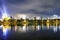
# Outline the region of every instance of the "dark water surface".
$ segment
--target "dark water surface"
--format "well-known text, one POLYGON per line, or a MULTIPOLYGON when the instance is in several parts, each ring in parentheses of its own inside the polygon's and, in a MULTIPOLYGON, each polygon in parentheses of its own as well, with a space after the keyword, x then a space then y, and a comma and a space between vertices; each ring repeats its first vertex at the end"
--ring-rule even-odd
POLYGON ((2 28, 0 28, 0 40, 51 40, 55 39, 56 40, 60 39, 60 28, 59 30, 60 26, 56 27, 51 26, 49 29, 44 26, 42 29, 39 25, 36 29, 35 27, 35 29, 30 26, 28 27, 20 27, 20 26, 16 28, 14 27, 10 30, 6 32, 5 36, 4 33, 2 30, 2 28))

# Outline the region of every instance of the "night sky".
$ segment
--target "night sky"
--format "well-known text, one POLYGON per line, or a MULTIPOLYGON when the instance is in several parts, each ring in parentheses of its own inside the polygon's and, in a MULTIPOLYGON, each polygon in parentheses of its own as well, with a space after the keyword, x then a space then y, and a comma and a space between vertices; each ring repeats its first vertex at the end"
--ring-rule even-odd
MULTIPOLYGON (((51 16, 55 14, 60 16, 60 0, 0 0, 0 10, 2 9, 2 5, 4 5, 6 8, 7 14, 9 14, 10 16, 14 16, 18 17, 16 15, 24 14, 25 15, 29 16, 33 15, 31 16, 37 15, 42 16, 40 15, 45 16, 51 16)), ((2 14, 1 11, 0 12, 0 19, 2 14)))

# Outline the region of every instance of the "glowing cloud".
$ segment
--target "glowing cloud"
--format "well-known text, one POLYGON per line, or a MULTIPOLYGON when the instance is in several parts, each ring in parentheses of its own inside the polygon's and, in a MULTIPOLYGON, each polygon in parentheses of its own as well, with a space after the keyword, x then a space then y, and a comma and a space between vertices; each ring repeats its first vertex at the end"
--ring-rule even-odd
POLYGON ((21 18, 25 19, 26 17, 26 15, 22 14, 18 14, 20 15, 16 15, 20 18, 21 18))

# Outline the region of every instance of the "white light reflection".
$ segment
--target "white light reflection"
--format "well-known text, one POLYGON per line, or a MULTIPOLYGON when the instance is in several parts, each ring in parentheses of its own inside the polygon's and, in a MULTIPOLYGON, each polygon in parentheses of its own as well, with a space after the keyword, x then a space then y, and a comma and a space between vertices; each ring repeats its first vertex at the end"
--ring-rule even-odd
POLYGON ((26 30, 26 26, 23 26, 23 31, 25 31, 26 33, 27 28, 26 30))
POLYGON ((6 36, 7 35, 8 29, 3 29, 3 36, 6 36))
POLYGON ((0 26, 0 30, 2 27, 3 26, 0 26))
POLYGON ((59 25, 59 29, 60 31, 60 27, 59 25))
POLYGON ((54 27, 53 30, 55 32, 57 32, 57 27, 54 27))
POLYGON ((17 31, 17 26, 15 26, 15 31, 17 31))
POLYGON ((10 32, 11 28, 11 27, 7 25, 8 26, 3 26, 2 24, 3 36, 6 36, 9 30, 10 32))
POLYGON ((40 26, 38 24, 37 29, 38 30, 40 30, 40 26))

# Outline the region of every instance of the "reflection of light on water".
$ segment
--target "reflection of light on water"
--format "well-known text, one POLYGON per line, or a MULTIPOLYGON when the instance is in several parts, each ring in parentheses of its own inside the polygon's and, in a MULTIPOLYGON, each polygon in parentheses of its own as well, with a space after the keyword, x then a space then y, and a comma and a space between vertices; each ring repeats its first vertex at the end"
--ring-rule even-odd
POLYGON ((47 23, 47 29, 49 29, 49 23, 47 23))
MULTIPOLYGON (((34 27, 36 26, 17 26, 13 27, 17 30, 14 31, 25 32, 37 30, 39 31, 40 30, 44 30, 48 28, 45 26, 43 26, 43 29, 39 24, 38 26, 34 27)), ((6 36, 8 31, 10 30, 10 27, 8 26, 2 27, 3 29, 3 35, 6 36)), ((60 29, 60 25, 58 29, 58 27, 59 26, 49 26, 51 30, 52 28, 54 32, 55 32, 59 31, 57 30, 60 29)))
POLYGON ((4 28, 3 31, 3 36, 6 36, 8 31, 9 30, 4 28))
POLYGON ((52 29, 56 26, 49 26, 49 29, 52 29))
POLYGON ((40 30, 40 26, 38 24, 37 29, 38 30, 40 30))
POLYGON ((3 26, 0 26, 0 30, 2 27, 3 26))
POLYGON ((55 32, 57 32, 57 27, 54 27, 53 30, 55 32))
POLYGON ((3 32, 3 35, 6 36, 8 31, 10 31, 11 27, 9 26, 3 26, 3 30, 2 28, 3 32))
POLYGON ((15 31, 17 31, 17 26, 15 26, 15 31))
POLYGON ((33 30, 35 30, 35 26, 32 26, 33 30))
POLYGON ((60 27, 59 25, 59 29, 60 31, 60 27))
POLYGON ((26 31, 26 26, 23 26, 23 31, 26 31))
POLYGON ((22 32, 22 28, 23 27, 19 26, 18 27, 19 32, 22 32))

